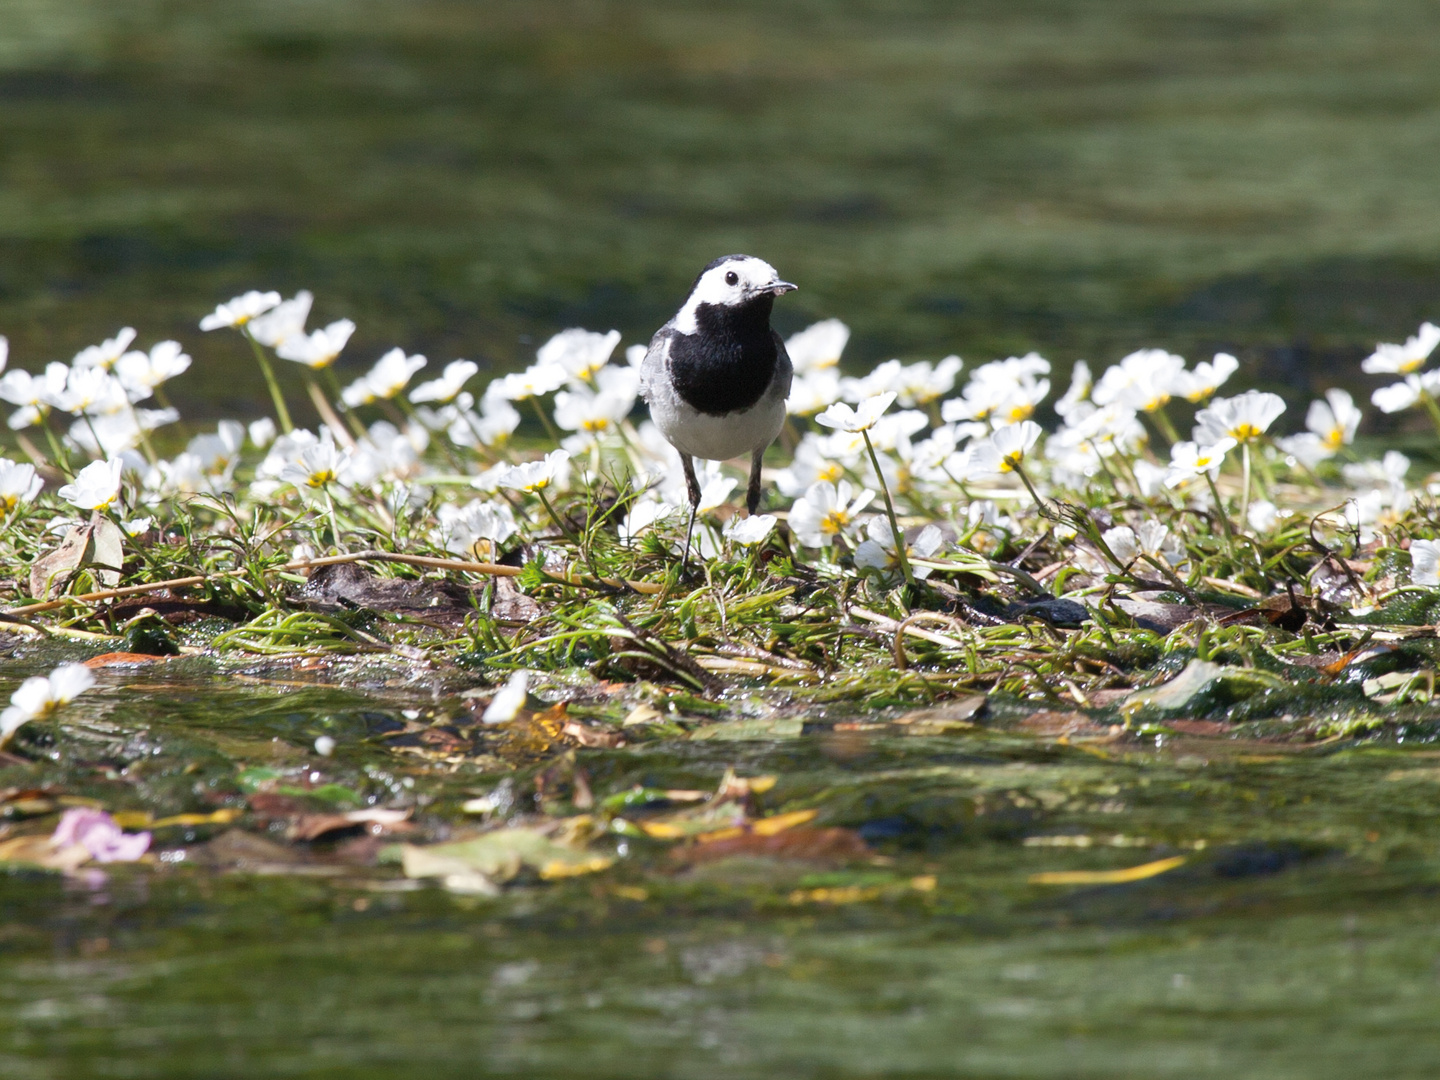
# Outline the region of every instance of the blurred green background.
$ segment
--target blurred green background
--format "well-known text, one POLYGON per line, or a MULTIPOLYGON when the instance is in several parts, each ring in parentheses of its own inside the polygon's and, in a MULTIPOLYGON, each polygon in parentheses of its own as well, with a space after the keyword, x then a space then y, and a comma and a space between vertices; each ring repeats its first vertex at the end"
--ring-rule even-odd
POLYGON ((0 332, 11 336, 13 362, 34 368, 133 323, 144 341, 179 336, 202 362, 174 388, 182 404, 209 414, 258 412, 264 392, 236 340, 199 334, 195 322, 218 301, 248 287, 315 290, 318 319, 351 315, 361 326, 345 363, 359 370, 394 343, 443 361, 461 355, 502 368, 525 362, 549 332, 575 323, 643 340, 674 310, 699 265, 721 252, 759 253, 802 287, 776 314, 783 331, 835 314, 855 327, 851 363, 959 352, 971 363, 1035 347, 1064 367, 1077 356, 1105 363, 1142 344, 1162 344, 1199 359, 1224 346, 1243 356, 1249 378, 1296 397, 1351 375, 1375 339, 1398 340, 1440 309, 1440 7, 1431 0, 1089 0, 610 2, 603 0, 0 0, 0 332))

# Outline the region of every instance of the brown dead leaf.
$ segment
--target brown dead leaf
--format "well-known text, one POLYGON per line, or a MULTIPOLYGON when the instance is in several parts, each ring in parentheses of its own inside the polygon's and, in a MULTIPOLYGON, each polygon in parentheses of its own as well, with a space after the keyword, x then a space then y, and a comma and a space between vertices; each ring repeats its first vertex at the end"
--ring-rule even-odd
POLYGON ((561 732, 566 738, 582 747, 593 748, 614 748, 623 746, 625 742, 624 737, 621 733, 599 728, 592 728, 573 720, 565 723, 561 732))
POLYGON ((981 711, 987 700, 984 694, 972 694, 952 701, 944 702, 934 707, 911 711, 897 718, 894 723, 901 725, 919 724, 929 727, 949 727, 966 728, 975 726, 971 721, 981 711))
POLYGON ((31 566, 29 576, 29 594, 42 602, 61 592, 82 566, 92 545, 93 522, 71 528, 66 534, 58 547, 38 558, 31 566))
POLYGON ((1047 737, 1064 737, 1076 735, 1095 735, 1108 733, 1108 726, 1095 723, 1089 716, 1080 712, 1068 712, 1052 710, 1043 710, 1023 719, 1016 725, 1019 730, 1029 734, 1047 737))
POLYGON ((93 669, 114 666, 146 664, 169 659, 169 657, 156 655, 120 651, 107 653, 91 658, 84 662, 85 666, 93 669))
POLYGON ((714 861, 740 855, 763 856, 781 859, 830 863, 851 861, 868 857, 871 851, 857 832, 841 828, 817 828, 800 826, 767 835, 751 832, 673 849, 671 855, 676 861, 691 864, 714 861))

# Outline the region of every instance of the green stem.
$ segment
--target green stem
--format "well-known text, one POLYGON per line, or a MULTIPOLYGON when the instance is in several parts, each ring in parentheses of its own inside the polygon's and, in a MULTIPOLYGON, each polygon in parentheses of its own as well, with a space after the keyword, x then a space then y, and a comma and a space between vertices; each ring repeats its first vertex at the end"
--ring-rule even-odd
POLYGON ((328 485, 323 488, 326 501, 327 511, 332 531, 332 539, 337 553, 342 554, 346 553, 341 541, 341 536, 333 498, 328 485))
POLYGON ((1429 413, 1436 427, 1438 433, 1440 433, 1440 406, 1432 395, 1427 391, 1422 389, 1419 395, 1422 402, 1429 413))
POLYGON ((1242 443, 1242 499, 1239 516, 1242 526, 1248 522, 1248 509, 1250 501, 1252 476, 1250 442, 1242 443))
POLYGON ((541 407, 538 397, 532 396, 528 399, 550 438, 558 446, 561 440, 560 436, 552 424, 549 418, 541 407))
POLYGON ((1234 555, 1233 534, 1224 503, 1213 479, 1208 470, 1202 473, 1212 493, 1223 530, 1226 546, 1227 555, 1233 559, 1234 555))
POLYGON ((72 467, 67 454, 49 424, 49 412, 41 414, 40 425, 52 452, 55 456, 57 465, 72 479, 75 471, 72 467))
POLYGON ((1047 519, 1053 519, 1053 512, 1045 503, 1039 494, 1022 466, 1017 462, 1012 468, 1019 477, 1034 501, 1041 516, 1047 519))
POLYGON ((898 524, 890 493, 867 429, 863 430, 862 435, 881 489, 894 542, 897 561, 908 586, 914 586, 914 576, 907 557, 905 537, 898 524))
POLYGON ((543 488, 538 488, 534 491, 545 507, 551 518, 567 539, 574 545, 595 579, 603 580, 602 576, 598 571, 594 564, 587 546, 583 544, 565 520, 560 517, 544 493, 543 488))
POLYGON ((281 428, 283 433, 288 434, 294 430, 292 421, 272 367, 261 346, 243 325, 240 329, 243 337, 250 343, 256 360, 260 367, 270 392, 281 428))
POLYGON ((1163 405, 1155 408, 1151 413, 1157 427, 1166 438, 1173 444, 1182 442, 1163 405))
MULTIPOLYGON (((327 365, 320 369, 323 373, 332 399, 336 403, 334 407, 337 411, 342 410, 347 424, 358 439, 366 438, 367 433, 363 425, 355 413, 344 404, 343 393, 332 366, 327 365)), ((309 377, 313 379, 313 369, 308 369, 309 377)))

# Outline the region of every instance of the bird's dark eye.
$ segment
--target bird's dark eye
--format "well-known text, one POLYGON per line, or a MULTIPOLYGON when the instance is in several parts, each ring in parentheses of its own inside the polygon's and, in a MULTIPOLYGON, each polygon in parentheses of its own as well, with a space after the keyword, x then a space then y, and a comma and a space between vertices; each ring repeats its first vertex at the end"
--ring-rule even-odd
POLYGON ((725 278, 726 285, 735 286, 739 280, 737 272, 731 271, 726 273, 725 278))

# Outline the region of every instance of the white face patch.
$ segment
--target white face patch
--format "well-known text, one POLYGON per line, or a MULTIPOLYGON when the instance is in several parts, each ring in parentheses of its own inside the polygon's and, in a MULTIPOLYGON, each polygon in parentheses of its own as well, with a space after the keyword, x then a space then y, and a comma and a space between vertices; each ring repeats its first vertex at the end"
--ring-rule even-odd
POLYGON ((728 260, 705 272, 698 281, 692 293, 675 318, 675 328, 682 333, 689 334, 697 331, 696 313, 699 306, 705 304, 721 306, 739 305, 752 291, 778 283, 781 279, 773 267, 763 260, 753 257, 742 257, 728 260))

